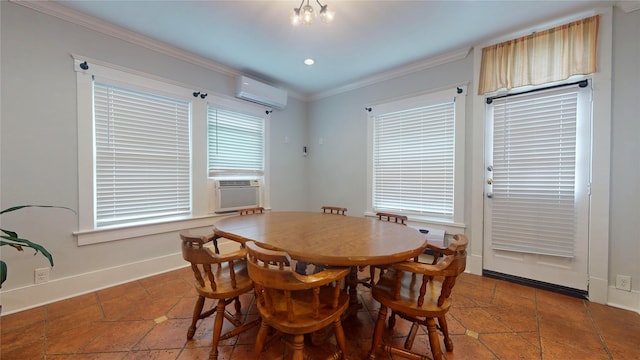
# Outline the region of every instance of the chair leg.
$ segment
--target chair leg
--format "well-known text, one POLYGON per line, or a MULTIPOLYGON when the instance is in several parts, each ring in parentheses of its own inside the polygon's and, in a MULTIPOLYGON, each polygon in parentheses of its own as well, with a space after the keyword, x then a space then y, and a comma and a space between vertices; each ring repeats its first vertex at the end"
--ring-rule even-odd
POLYGON ((346 358, 346 343, 344 331, 341 321, 339 318, 334 322, 334 333, 338 347, 339 347, 341 353, 339 357, 343 359, 346 358))
POLYGON ((436 324, 434 318, 427 318, 426 321, 430 345, 432 352, 434 360, 442 360, 442 353, 439 338, 437 332, 436 324))
POLYGON ((188 340, 192 339, 195 333, 196 329, 196 324, 199 318, 201 313, 204 306, 205 299, 203 296, 199 296, 194 309, 193 313, 193 317, 191 325, 188 330, 187 337, 188 340))
POLYGON ((218 301, 216 309, 216 314, 214 322, 213 333, 212 348, 210 353, 209 360, 216 360, 218 356, 218 350, 217 348, 221 333, 224 319, 224 316, 226 301, 222 299, 218 301))
POLYGON ((445 346, 446 350, 450 352, 453 351, 453 343, 449 335, 447 322, 446 319, 446 315, 444 315, 440 317, 439 316, 438 321, 442 334, 443 332, 445 346))
POLYGON ((412 347, 419 327, 417 322, 413 322, 410 330, 405 341, 404 348, 409 351, 412 347))
POLYGON ((267 336, 270 329, 270 326, 264 321, 262 321, 262 322, 257 335, 255 344, 254 349, 254 359, 258 359, 261 352, 262 352, 265 342, 267 336))
POLYGON ((235 309, 237 314, 241 314, 241 304, 240 299, 241 298, 237 297, 233 299, 235 300, 234 301, 235 309))
POLYGON ((304 360, 304 352, 303 354, 304 346, 304 335, 302 334, 297 334, 293 336, 292 337, 291 343, 292 355, 292 360, 304 360))
POLYGON ((388 321, 388 326, 390 330, 394 328, 396 323, 396 314, 395 310, 392 310, 391 314, 388 321))
POLYGON ((372 342, 371 348, 367 359, 375 359, 376 355, 375 354, 379 346, 380 346, 384 330, 384 324, 387 314, 387 307, 383 305, 380 305, 379 313, 378 318, 375 325, 372 342))

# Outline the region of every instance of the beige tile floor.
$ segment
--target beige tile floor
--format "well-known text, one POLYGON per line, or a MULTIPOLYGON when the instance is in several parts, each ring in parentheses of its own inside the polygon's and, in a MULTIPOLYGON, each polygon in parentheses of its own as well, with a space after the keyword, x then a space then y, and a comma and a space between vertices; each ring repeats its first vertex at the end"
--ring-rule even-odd
MULTIPOLYGON (((192 272, 185 268, 2 317, 0 321, 1 333, 0 359, 39 359, 55 360, 72 359, 208 359, 211 342, 212 318, 202 321, 192 341, 185 340, 196 296, 191 284, 192 272)), ((640 359, 640 314, 499 280, 463 273, 453 291, 454 304, 447 318, 455 349, 445 354, 447 359, 582 359, 640 359)), ((347 359, 364 359, 368 352, 378 307, 367 288, 358 290, 363 309, 343 323, 348 342, 347 359)), ((224 341, 220 347, 220 359, 250 359, 257 327, 248 332, 224 341)), ((284 353, 282 341, 273 341, 263 354, 262 359, 281 359, 284 353)), ((385 340, 401 343, 401 337, 409 328, 404 320, 398 320, 394 334, 387 333, 385 340)), ((257 318, 252 295, 243 297, 243 312, 247 318, 257 318)), ((430 354, 424 330, 414 344, 414 349, 430 354)), ((326 349, 306 344, 306 349, 313 359, 322 357, 326 349)))

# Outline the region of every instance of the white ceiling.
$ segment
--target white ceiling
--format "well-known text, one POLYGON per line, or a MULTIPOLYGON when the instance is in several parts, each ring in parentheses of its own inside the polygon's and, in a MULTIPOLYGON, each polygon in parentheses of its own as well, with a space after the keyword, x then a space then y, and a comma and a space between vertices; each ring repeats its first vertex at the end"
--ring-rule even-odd
MULTIPOLYGON (((300 1, 151 1, 147 0, 119 1, 56 0, 58 3, 218 63, 242 73, 290 90, 304 96, 312 96, 364 80, 380 73, 389 72, 453 52, 465 49, 507 33, 524 29, 600 6, 610 5, 619 1, 593 0, 530 1, 526 0, 494 1, 483 0, 467 1, 362 1, 328 0, 320 1, 336 12, 334 23, 327 25, 318 20, 309 26, 292 27, 288 19, 293 8, 299 6, 300 1), (306 57, 315 58, 315 65, 309 66, 302 64, 306 57)), ((309 0, 317 12, 319 8, 315 0, 309 0)))

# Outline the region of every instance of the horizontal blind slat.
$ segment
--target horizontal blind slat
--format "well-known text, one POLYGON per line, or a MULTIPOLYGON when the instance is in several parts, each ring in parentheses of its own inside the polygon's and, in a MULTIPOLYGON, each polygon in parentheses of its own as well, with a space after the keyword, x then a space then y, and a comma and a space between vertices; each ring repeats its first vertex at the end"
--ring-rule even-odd
POLYGON ((208 132, 207 136, 208 146, 208 165, 209 173, 225 171, 230 172, 242 172, 251 171, 258 174, 263 172, 264 164, 264 118, 209 106, 207 113, 208 132))

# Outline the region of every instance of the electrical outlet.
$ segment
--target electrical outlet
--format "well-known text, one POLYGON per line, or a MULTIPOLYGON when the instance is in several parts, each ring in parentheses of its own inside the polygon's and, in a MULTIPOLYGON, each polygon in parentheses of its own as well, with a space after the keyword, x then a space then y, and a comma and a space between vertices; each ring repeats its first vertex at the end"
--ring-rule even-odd
POLYGON ((619 275, 617 275, 616 280, 616 288, 622 290, 631 291, 631 276, 619 275))
POLYGON ((35 284, 39 284, 44 283, 49 281, 50 269, 48 268, 37 268, 39 269, 35 269, 35 278, 34 280, 35 284))

